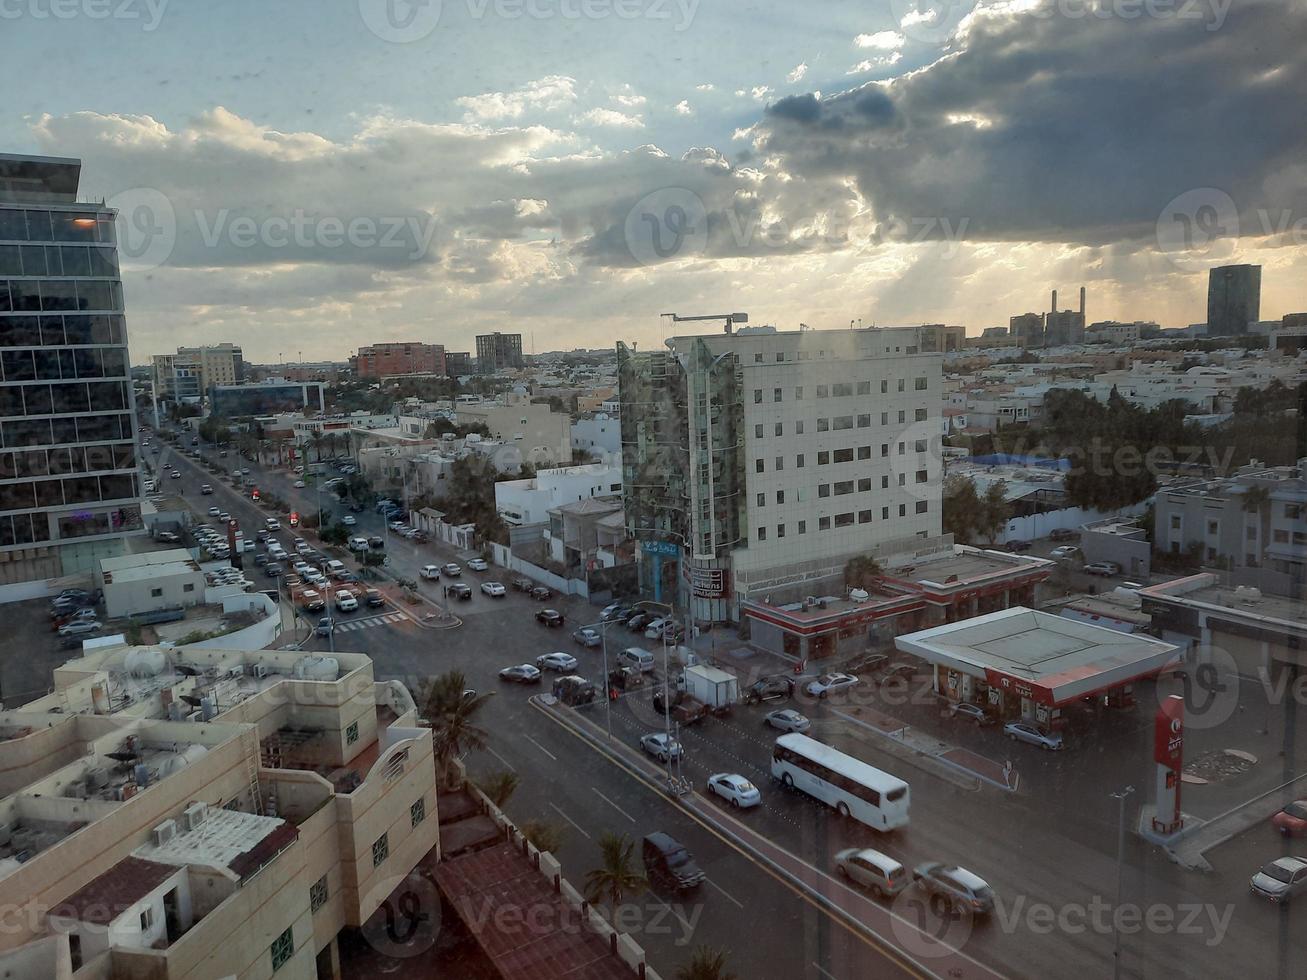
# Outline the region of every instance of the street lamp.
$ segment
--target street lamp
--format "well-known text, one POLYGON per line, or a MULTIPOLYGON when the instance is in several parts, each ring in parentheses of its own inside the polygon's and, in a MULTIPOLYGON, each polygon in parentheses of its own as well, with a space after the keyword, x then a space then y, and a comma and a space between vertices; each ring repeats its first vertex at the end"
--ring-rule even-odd
POLYGON ((606 643, 606 634, 609 627, 621 620, 600 621, 580 628, 583 629, 597 628, 601 636, 601 646, 603 662, 604 694, 606 713, 606 723, 608 738, 612 739, 611 712, 611 705, 612 701, 611 692, 612 688, 610 679, 606 643))
MULTIPOLYGON (((1117 911, 1123 907, 1124 876, 1125 824, 1125 807, 1127 798, 1134 793, 1134 786, 1127 786, 1120 792, 1109 794, 1111 798, 1116 799, 1119 805, 1118 862, 1117 911)), ((1113 974, 1115 980, 1120 980, 1122 973, 1122 947, 1121 932, 1119 926, 1115 930, 1115 942, 1113 956, 1114 969, 1113 974)))

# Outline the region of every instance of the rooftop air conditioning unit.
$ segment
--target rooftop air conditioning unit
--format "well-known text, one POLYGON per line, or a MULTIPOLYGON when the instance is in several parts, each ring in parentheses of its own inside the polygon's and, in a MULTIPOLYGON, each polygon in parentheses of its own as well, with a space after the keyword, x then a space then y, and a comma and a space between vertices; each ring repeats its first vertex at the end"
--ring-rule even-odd
POLYGON ((176 822, 169 818, 151 830, 151 842, 156 847, 162 847, 173 839, 176 834, 176 822))
POLYGON ((185 830, 190 831, 194 830, 203 823, 207 816, 207 804, 198 801, 190 804, 183 810, 182 822, 185 830))
POLYGON ((243 664, 238 664, 231 668, 228 675, 233 678, 244 676, 245 669, 243 664))
POLYGON ((869 598, 869 594, 867 591, 860 588, 853 588, 849 594, 849 599, 855 603, 861 603, 866 602, 869 598))
POLYGON ((264 664, 260 663, 252 666, 252 675, 256 678, 262 679, 267 677, 269 673, 268 667, 264 664))
POLYGON ((85 784, 88 791, 93 793, 101 790, 108 785, 108 775, 107 770, 102 767, 96 767, 87 771, 85 779, 85 784))

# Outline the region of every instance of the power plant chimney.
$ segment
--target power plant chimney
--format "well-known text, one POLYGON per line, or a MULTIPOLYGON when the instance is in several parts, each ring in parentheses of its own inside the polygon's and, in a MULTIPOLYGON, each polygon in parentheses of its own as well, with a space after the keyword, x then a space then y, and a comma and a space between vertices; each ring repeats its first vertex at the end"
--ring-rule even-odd
POLYGON ((1055 288, 1052 292, 1052 299, 1051 306, 1052 312, 1056 313, 1058 308, 1057 305, 1057 291, 1055 288))
POLYGON ((1080 306, 1079 311, 1082 317, 1085 313, 1086 291, 1085 286, 1080 286, 1080 306))

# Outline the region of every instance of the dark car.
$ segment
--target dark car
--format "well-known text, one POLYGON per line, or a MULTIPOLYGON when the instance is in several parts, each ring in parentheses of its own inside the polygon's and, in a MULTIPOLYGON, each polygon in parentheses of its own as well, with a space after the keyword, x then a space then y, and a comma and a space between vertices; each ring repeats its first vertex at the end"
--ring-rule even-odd
POLYGON ((1005 550, 1012 553, 1019 553, 1027 551, 1031 548, 1032 544, 1030 541, 1021 539, 1013 539, 1005 543, 1005 550))
POLYGON ((270 578, 277 578, 283 573, 283 569, 282 565, 276 562, 269 562, 263 566, 264 574, 270 578))
POLYGON ((361 513, 366 509, 361 503, 355 502, 350 504, 349 504, 347 508, 350 513, 361 513))
POLYGON ((545 601, 552 597, 553 593, 548 587, 542 586, 535 586, 530 591, 529 595, 531 599, 538 601, 545 601))
POLYGON ((642 857, 646 873, 653 881, 663 883, 679 891, 695 889, 706 880, 706 876, 685 847, 666 833, 658 832, 647 835, 643 840, 642 857))
POLYGON ((876 653, 867 653, 848 662, 842 669, 847 672, 858 674, 859 676, 871 674, 885 667, 889 662, 889 655, 876 653))
POLYGON ((598 692, 593 683, 578 675, 569 675, 555 679, 552 689, 552 696, 564 704, 575 706, 590 704, 598 698, 598 692))
POLYGON ((366 604, 371 607, 377 607, 384 606, 385 602, 385 597, 380 591, 374 588, 368 588, 365 593, 366 599, 366 604))
POLYGON ((652 614, 644 612, 638 612, 627 620, 626 624, 628 629, 634 632, 642 632, 649 623, 653 621, 657 617, 652 614))
POLYGON ((1080 535, 1078 531, 1068 528, 1055 528, 1048 535, 1048 539, 1055 542, 1074 541, 1079 539, 1080 535))
POLYGON ((793 683, 790 678, 780 675, 774 675, 762 678, 750 685, 745 694, 746 703, 756 704, 761 702, 782 699, 792 695, 793 683))
POLYGON ((369 537, 368 542, 369 546, 374 549, 383 549, 385 546, 385 540, 380 536, 374 536, 369 537))
POLYGON ((537 621, 549 627, 563 627, 565 620, 563 614, 556 610, 546 608, 538 611, 535 615, 537 621))
POLYGON ((635 614, 636 610, 629 606, 622 605, 610 610, 601 617, 603 621, 625 621, 635 614))
POLYGON ((510 580, 510 585, 514 590, 529 593, 535 587, 535 583, 531 579, 523 577, 517 577, 510 580))
POLYGON ((448 594, 453 597, 463 601, 470 601, 473 595, 473 590, 467 583, 456 583, 448 586, 448 594))

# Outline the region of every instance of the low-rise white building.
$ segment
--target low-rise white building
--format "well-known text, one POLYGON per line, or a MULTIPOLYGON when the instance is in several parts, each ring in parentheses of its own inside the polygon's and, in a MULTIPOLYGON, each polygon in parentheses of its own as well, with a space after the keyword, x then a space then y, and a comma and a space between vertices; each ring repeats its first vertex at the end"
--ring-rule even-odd
POLYGON ((590 499, 617 495, 621 494, 621 467, 607 462, 541 470, 534 478, 500 482, 495 485, 496 507, 503 520, 512 527, 548 523, 550 510, 569 503, 590 499))
POLYGON ((597 459, 620 459, 621 446, 620 421, 616 416, 602 412, 574 421, 571 426, 571 443, 574 450, 584 450, 597 459))
POLYGON ((111 619, 171 608, 196 605, 205 600, 205 581, 202 569, 186 549, 170 550, 102 559, 97 577, 99 587, 103 590, 106 615, 111 619))

